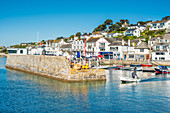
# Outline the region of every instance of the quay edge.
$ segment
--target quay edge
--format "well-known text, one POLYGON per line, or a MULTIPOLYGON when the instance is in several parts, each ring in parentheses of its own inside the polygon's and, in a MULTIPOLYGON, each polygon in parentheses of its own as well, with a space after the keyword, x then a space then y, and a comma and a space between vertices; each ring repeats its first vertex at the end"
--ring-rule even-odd
POLYGON ((80 82, 99 81, 106 81, 105 69, 90 69, 84 70, 86 69, 78 70, 77 70, 70 68, 69 63, 69 61, 64 57, 49 56, 37 55, 8 55, 7 58, 6 68, 16 70, 25 72, 49 78, 59 80, 65 82, 80 82))

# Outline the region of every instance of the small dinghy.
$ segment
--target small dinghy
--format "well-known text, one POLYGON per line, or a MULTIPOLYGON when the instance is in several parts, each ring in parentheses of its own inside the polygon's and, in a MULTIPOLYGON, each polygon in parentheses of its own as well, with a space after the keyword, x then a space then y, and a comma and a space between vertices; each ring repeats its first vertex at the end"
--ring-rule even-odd
POLYGON ((120 81, 123 83, 127 83, 140 82, 141 80, 142 79, 134 78, 136 79, 124 77, 120 77, 120 81))

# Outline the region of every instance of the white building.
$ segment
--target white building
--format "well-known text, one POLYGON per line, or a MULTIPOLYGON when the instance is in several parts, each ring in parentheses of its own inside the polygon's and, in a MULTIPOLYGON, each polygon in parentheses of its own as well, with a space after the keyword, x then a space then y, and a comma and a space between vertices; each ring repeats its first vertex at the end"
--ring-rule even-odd
POLYGON ((147 43, 145 42, 140 43, 136 48, 135 46, 135 58, 137 61, 141 60, 139 61, 144 61, 149 60, 150 56, 149 58, 149 52, 150 50, 147 43))
POLYGON ((87 54, 88 57, 98 57, 96 56, 100 55, 104 56, 105 59, 114 59, 112 58, 116 59, 117 58, 122 59, 123 57, 122 50, 123 52, 123 49, 128 45, 124 43, 126 42, 122 43, 122 39, 120 38, 108 38, 102 37, 100 38, 90 38, 87 42, 86 46, 87 54))
POLYGON ((170 61, 170 33, 166 33, 163 38, 163 40, 162 38, 160 42, 160 40, 154 43, 152 49, 152 60, 166 60, 170 61))
POLYGON ((149 30, 161 30, 170 28, 170 20, 162 20, 160 21, 155 21, 151 23, 149 30))
POLYGON ((109 33, 105 36, 110 38, 114 37, 121 36, 124 34, 120 33, 109 33))
POLYGON ((42 52, 45 48, 45 46, 34 46, 36 47, 32 47, 28 48, 28 54, 31 55, 42 55, 42 52))
POLYGON ((83 56, 84 46, 84 39, 80 39, 82 40, 74 40, 72 43, 72 51, 74 55, 78 58, 81 58, 79 57, 83 56))
POLYGON ((135 36, 139 37, 140 35, 141 30, 140 32, 140 30, 135 28, 136 29, 128 29, 125 33, 124 31, 124 35, 129 36, 135 36))
POLYGON ((28 55, 28 49, 24 48, 7 48, 8 52, 8 54, 15 55, 28 55))
POLYGON ((146 30, 146 26, 142 25, 131 25, 127 28, 130 29, 137 29, 141 31, 139 32, 144 32, 142 31, 146 30))
POLYGON ((47 56, 48 55, 54 55, 59 56, 60 52, 60 47, 64 44, 65 44, 67 43, 63 41, 65 40, 61 39, 59 40, 48 40, 46 43, 46 48, 45 48, 47 56))
POLYGON ((132 40, 128 39, 128 43, 127 41, 128 47, 127 45, 124 49, 123 47, 122 53, 123 51, 123 59, 126 60, 136 60, 135 51, 135 47, 139 46, 142 42, 140 39, 136 39, 132 40))

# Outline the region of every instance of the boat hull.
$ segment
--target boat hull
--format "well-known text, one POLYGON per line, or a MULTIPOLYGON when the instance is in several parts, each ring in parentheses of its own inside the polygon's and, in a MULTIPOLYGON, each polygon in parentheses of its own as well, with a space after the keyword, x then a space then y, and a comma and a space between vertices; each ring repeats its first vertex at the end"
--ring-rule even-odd
POLYGON ((147 64, 149 65, 145 64, 141 64, 142 67, 152 67, 152 65, 151 65, 147 64))
POLYGON ((130 78, 128 78, 120 77, 120 81, 123 83, 127 83, 140 82, 141 80, 142 79, 138 79, 134 78, 136 79, 130 78))
POLYGON ((157 74, 170 74, 170 71, 163 70, 156 68, 155 67, 156 73, 157 74))
POLYGON ((130 64, 130 67, 141 67, 140 63, 139 65, 131 64, 130 64))

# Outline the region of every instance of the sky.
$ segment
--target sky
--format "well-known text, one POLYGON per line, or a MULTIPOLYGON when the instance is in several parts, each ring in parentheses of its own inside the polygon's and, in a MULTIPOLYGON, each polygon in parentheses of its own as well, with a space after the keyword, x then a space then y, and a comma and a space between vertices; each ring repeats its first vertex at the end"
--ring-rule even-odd
POLYGON ((43 40, 54 39, 54 35, 56 37, 64 36, 62 37, 68 37, 79 32, 92 32, 98 25, 103 23, 107 19, 112 19, 114 23, 122 19, 127 19, 134 24, 139 21, 156 20, 160 20, 166 16, 170 16, 170 10, 169 3, 170 5, 170 0, 137 0, 94 0, 83 0, 85 1, 79 0, 0 0, 0 46, 4 46, 9 47, 7 46, 19 44, 25 42, 37 42, 37 31, 39 34, 39 41, 43 40))

